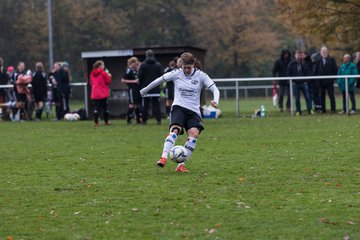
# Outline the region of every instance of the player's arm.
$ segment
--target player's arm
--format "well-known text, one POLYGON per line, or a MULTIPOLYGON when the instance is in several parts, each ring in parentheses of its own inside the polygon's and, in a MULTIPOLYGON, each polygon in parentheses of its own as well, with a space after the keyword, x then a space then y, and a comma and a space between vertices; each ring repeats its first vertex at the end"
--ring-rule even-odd
POLYGON ((158 78, 153 81, 147 86, 141 89, 140 92, 141 96, 145 96, 150 90, 156 87, 161 84, 164 80, 163 76, 162 76, 158 78))
POLYGON ((121 82, 126 83, 131 83, 138 84, 139 82, 139 80, 137 79, 131 80, 122 78, 121 81, 121 82))
POLYGON ((212 85, 208 88, 211 92, 212 90, 213 96, 213 100, 211 100, 211 106, 216 107, 218 106, 220 97, 220 93, 218 89, 215 84, 214 82, 213 85, 212 85))
POLYGON ((147 86, 140 90, 140 94, 143 96, 144 96, 152 89, 156 87, 162 83, 164 81, 172 81, 170 80, 174 77, 173 76, 171 72, 169 72, 156 79, 147 86))
POLYGON ((211 106, 216 107, 219 105, 220 93, 214 82, 213 82, 207 74, 205 74, 204 79, 204 83, 207 88, 213 93, 213 100, 210 101, 211 106))

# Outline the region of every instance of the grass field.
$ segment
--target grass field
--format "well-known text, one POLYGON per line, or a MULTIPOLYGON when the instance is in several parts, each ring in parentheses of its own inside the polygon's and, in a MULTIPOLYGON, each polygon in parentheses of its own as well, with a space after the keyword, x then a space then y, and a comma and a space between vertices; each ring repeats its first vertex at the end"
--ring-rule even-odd
MULTIPOLYGON (((359 150, 360 116, 317 115, 290 118, 288 113, 274 113, 265 119, 234 118, 234 102, 222 102, 224 117, 216 120, 205 120, 205 130, 200 137, 197 147, 188 165, 191 171, 187 174, 175 173, 175 163, 169 162, 164 169, 157 169, 154 163, 158 160, 167 131, 167 124, 158 127, 152 119, 147 126, 126 126, 125 120, 115 120, 110 127, 101 126, 95 130, 91 121, 77 122, 28 122, 22 123, 0 122, 1 141, 0 150, 0 239, 205 239, 341 239, 345 238, 360 239, 360 173, 359 150)), ((241 105, 250 111, 261 103, 257 101, 241 105)), ((183 135, 176 144, 182 144, 186 141, 183 135)))

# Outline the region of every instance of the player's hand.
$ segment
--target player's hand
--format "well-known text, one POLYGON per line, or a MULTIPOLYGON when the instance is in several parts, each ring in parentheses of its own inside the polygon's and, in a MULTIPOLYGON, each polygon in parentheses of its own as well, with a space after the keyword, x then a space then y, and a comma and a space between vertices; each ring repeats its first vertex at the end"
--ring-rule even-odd
POLYGON ((140 90, 140 95, 142 96, 146 96, 145 90, 143 89, 140 90))
POLYGON ((210 103, 212 107, 218 108, 217 107, 218 105, 213 99, 210 103))

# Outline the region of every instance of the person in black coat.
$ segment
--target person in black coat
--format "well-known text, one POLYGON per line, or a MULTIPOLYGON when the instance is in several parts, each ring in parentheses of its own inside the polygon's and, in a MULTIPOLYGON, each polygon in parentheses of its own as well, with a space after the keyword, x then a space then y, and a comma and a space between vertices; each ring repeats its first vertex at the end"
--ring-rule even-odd
POLYGON ((70 111, 69 108, 69 99, 71 91, 70 86, 70 74, 69 70, 68 65, 65 61, 64 63, 55 63, 56 68, 52 75, 54 80, 55 80, 55 85, 53 81, 53 83, 56 87, 56 92, 55 94, 57 97, 58 102, 56 111, 57 119, 57 120, 61 120, 64 116, 64 115, 70 111))
MULTIPOLYGON (((276 60, 272 71, 272 76, 275 77, 286 77, 287 75, 287 67, 291 60, 291 55, 289 50, 284 48, 281 52, 280 58, 276 60)), ((283 112, 283 101, 285 93, 286 93, 287 98, 286 103, 286 108, 290 110, 290 106, 289 81, 285 80, 281 80, 283 81, 278 81, 279 89, 279 101, 278 99, 279 108, 280 112, 283 112)))
POLYGON ((32 86, 32 90, 35 102, 35 110, 36 120, 41 120, 44 103, 46 101, 47 97, 47 76, 45 72, 44 71, 44 67, 42 63, 38 61, 35 66, 35 72, 33 75, 32 86))
MULTIPOLYGON (((334 58, 329 56, 327 47, 323 46, 320 51, 320 55, 319 59, 315 62, 315 66, 314 73, 318 76, 337 75, 337 70, 338 70, 337 66, 336 61, 334 58)), ((335 93, 334 88, 334 80, 336 79, 322 79, 319 81, 320 89, 321 110, 322 114, 326 112, 326 103, 325 98, 326 92, 328 93, 330 100, 331 113, 335 113, 336 111, 335 93)))
MULTIPOLYGON (((320 89, 319 80, 317 79, 311 79, 306 82, 308 82, 309 90, 310 97, 313 102, 314 108, 315 111, 320 112, 321 112, 321 106, 320 93, 320 89)), ((308 64, 309 72, 309 76, 314 76, 314 70, 316 61, 319 57, 319 54, 317 53, 312 54, 311 57, 306 51, 304 54, 304 61, 308 64)))
MULTIPOLYGON (((141 89, 149 85, 153 81, 162 75, 162 69, 161 65, 155 58, 153 51, 151 49, 146 51, 146 58, 144 62, 140 65, 139 74, 140 89, 141 89)), ((142 98, 142 118, 143 124, 146 124, 148 117, 149 103, 152 102, 153 114, 157 120, 157 124, 160 125, 161 123, 161 119, 160 96, 160 90, 159 86, 151 90, 146 96, 142 98)))
MULTIPOLYGON (((301 105, 300 100, 300 92, 302 92, 304 96, 306 101, 307 109, 308 113, 312 115, 313 113, 312 106, 312 102, 309 93, 309 89, 308 84, 306 80, 298 79, 300 80, 294 80, 293 83, 293 89, 295 97, 296 113, 297 116, 302 115, 301 105)), ((288 66, 288 76, 296 77, 307 76, 309 75, 309 69, 308 64, 304 61, 303 60, 303 53, 299 50, 298 49, 295 53, 295 59, 290 62, 288 66)))

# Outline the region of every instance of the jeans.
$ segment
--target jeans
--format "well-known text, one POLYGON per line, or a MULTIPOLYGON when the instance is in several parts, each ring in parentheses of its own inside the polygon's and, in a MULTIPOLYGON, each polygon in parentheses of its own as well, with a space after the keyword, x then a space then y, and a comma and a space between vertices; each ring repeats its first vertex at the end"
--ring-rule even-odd
POLYGON ((305 98, 307 107, 307 110, 310 112, 312 108, 312 102, 309 94, 309 90, 308 83, 306 82, 296 82, 294 85, 294 94, 295 98, 296 112, 300 112, 301 113, 300 93, 301 92, 302 92, 305 98))
MULTIPOLYGON (((349 97, 351 102, 351 106, 352 106, 351 110, 356 111, 356 104, 354 91, 349 91, 349 97)), ((346 112, 346 95, 345 91, 342 91, 343 101, 343 111, 346 112)))

